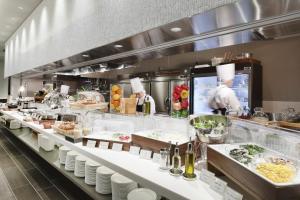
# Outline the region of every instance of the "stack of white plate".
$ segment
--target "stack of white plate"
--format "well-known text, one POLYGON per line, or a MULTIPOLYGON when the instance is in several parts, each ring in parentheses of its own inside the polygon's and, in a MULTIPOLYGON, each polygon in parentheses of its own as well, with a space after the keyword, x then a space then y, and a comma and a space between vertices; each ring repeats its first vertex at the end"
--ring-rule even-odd
POLYGON ((100 164, 96 162, 91 160, 87 160, 85 164, 85 183, 89 185, 95 185, 96 183, 96 171, 99 166, 101 166, 100 164))
POLYGON ((67 154, 65 164, 65 170, 70 171, 74 171, 75 167, 75 160, 78 155, 79 155, 78 152, 74 151, 69 151, 67 154))
POLYGON ((87 160, 87 158, 83 156, 77 156, 75 160, 75 164, 74 175, 77 177, 85 177, 85 163, 87 160))
POLYGON ((61 146, 59 149, 59 158, 60 164, 65 164, 66 158, 68 152, 72 150, 71 149, 65 146, 61 146))
POLYGON ((137 183, 130 179, 117 173, 111 176, 112 195, 112 200, 127 200, 127 196, 129 192, 137 188, 137 183))
POLYGON ((155 192, 149 189, 145 188, 138 188, 133 190, 128 194, 127 199, 130 200, 156 200, 157 198, 157 196, 155 192))
POLYGON ((111 186, 111 177, 115 172, 112 170, 104 166, 100 166, 102 167, 98 167, 96 173, 96 192, 103 194, 110 194, 112 193, 111 186))

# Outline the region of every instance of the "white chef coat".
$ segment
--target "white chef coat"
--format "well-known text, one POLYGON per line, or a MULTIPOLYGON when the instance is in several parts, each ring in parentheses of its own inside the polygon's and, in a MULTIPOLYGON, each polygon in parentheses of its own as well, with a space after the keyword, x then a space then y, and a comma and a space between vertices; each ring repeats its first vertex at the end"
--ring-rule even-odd
POLYGON ((145 95, 143 97, 139 98, 137 104, 139 105, 143 105, 143 104, 145 100, 145 98, 146 96, 149 97, 150 105, 150 110, 151 108, 150 114, 155 114, 156 112, 155 103, 154 99, 149 95, 145 95))
POLYGON ((210 96, 208 102, 209 102, 209 106, 213 109, 218 109, 227 108, 231 109, 231 111, 239 113, 241 110, 241 106, 239 101, 235 93, 232 89, 225 85, 221 85, 214 89, 210 92, 210 96))

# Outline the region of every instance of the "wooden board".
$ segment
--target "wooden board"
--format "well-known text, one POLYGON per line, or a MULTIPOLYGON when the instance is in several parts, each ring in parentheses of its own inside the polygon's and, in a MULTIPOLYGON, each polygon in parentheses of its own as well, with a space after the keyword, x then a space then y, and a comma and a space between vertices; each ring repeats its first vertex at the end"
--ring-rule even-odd
POLYGON ((284 121, 280 121, 276 123, 278 124, 278 125, 282 127, 294 129, 300 129, 300 123, 293 123, 284 121))

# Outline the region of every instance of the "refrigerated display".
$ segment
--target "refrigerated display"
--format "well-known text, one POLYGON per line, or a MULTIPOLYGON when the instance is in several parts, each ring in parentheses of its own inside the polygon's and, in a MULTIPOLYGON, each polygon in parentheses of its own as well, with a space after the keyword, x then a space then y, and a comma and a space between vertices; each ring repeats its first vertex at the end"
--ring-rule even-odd
MULTIPOLYGON (((236 63, 236 75, 234 79, 232 88, 236 94, 240 102, 243 109, 250 109, 252 112, 255 107, 260 107, 262 104, 262 74, 261 65, 257 62, 243 62, 239 63, 236 63)), ((192 76, 190 84, 191 86, 191 97, 190 95, 191 103, 190 114, 208 114, 212 112, 212 110, 208 104, 208 100, 212 90, 217 87, 217 82, 216 67, 208 67, 204 68, 192 69, 192 76)))

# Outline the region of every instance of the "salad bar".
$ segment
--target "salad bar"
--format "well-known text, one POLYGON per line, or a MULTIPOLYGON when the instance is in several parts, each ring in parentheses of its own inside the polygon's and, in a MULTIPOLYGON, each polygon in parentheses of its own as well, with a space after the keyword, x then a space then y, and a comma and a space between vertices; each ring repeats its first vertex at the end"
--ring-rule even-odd
POLYGON ((237 144, 228 144, 210 145, 208 148, 208 163, 211 170, 222 173, 241 186, 247 192, 258 199, 267 200, 277 200, 282 199, 289 200, 298 199, 300 190, 300 175, 298 171, 298 160, 292 159, 280 153, 257 144, 249 143, 237 144))

